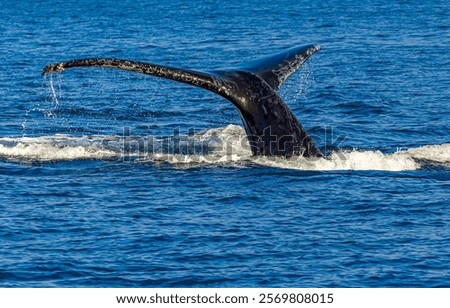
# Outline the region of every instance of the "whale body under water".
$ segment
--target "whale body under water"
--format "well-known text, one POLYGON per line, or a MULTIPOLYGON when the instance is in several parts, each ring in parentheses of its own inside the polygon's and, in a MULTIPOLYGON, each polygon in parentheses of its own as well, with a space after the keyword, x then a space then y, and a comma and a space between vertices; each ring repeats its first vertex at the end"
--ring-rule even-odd
POLYGON ((47 65, 44 69, 42 75, 59 72, 69 68, 80 67, 103 67, 121 69, 164 78, 196 86, 213 92, 229 100, 238 110, 241 116, 252 153, 256 156, 275 156, 290 157, 294 156, 313 157, 324 157, 321 152, 290 109, 277 93, 282 84, 290 76, 312 55, 321 49, 317 44, 292 48, 256 61, 250 62, 233 69, 201 71, 178 68, 140 62, 110 58, 97 58, 79 59, 47 65))

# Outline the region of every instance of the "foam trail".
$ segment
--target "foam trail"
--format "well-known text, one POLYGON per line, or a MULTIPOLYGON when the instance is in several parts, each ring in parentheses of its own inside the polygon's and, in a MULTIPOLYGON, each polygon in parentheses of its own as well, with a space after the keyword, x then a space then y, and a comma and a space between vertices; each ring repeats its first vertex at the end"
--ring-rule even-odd
POLYGON ((88 159, 97 160, 130 160, 164 162, 186 167, 198 165, 240 165, 257 164, 270 167, 303 170, 327 171, 336 170, 366 170, 397 171, 416 170, 421 168, 423 162, 450 167, 450 144, 432 145, 386 154, 379 151, 359 150, 336 152, 325 158, 292 157, 288 159, 277 157, 252 156, 244 129, 236 125, 229 125, 225 127, 211 129, 188 136, 184 136, 184 144, 182 150, 172 147, 174 143, 173 139, 152 137, 147 139, 149 143, 145 145, 145 151, 139 146, 144 138, 136 137, 137 143, 132 140, 128 142, 119 136, 73 137, 64 135, 44 136, 45 137, 0 138, 0 159, 26 161, 64 161, 88 159))
POLYGON ((0 157, 8 160, 31 161, 68 161, 75 160, 96 159, 94 160, 111 159, 120 156, 119 152, 104 148, 100 139, 90 139, 86 137, 77 138, 60 135, 54 135, 56 136, 29 138, 31 137, 13 138, 0 138, 0 157))

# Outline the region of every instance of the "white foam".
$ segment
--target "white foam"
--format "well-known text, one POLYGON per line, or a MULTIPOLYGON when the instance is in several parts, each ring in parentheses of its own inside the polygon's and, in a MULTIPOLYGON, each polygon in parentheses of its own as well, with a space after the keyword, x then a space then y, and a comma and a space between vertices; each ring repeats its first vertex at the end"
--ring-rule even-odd
POLYGON ((269 157, 261 157, 256 159, 256 162, 265 165, 282 168, 302 170, 328 171, 333 170, 372 170, 395 171, 416 170, 421 166, 412 159, 413 158, 398 153, 386 155, 378 151, 362 151, 354 150, 350 152, 342 152, 334 153, 326 158, 311 158, 297 157, 288 159, 269 157))
MULTIPOLYGON (((235 125, 230 125, 224 128, 208 130, 202 137, 209 138, 215 138, 217 145, 214 159, 209 158, 204 162, 229 162, 250 161, 261 165, 282 168, 304 170, 379 170, 392 171, 415 170, 421 167, 411 156, 404 152, 399 152, 392 154, 384 154, 379 151, 361 151, 355 150, 348 152, 344 152, 334 153, 326 158, 313 158, 295 157, 287 159, 278 157, 252 157, 250 148, 243 128, 235 125)), ((197 162, 197 158, 191 157, 183 157, 184 163, 192 163, 197 162)), ((179 157, 177 162, 180 163, 179 157)))
POLYGON ((102 147, 100 140, 83 137, 80 138, 61 135, 32 138, 27 137, 19 138, 0 138, 0 156, 8 159, 12 159, 32 161, 60 161, 71 160, 94 159, 110 159, 118 156, 118 153, 102 147))
MULTIPOLYGON (((207 130, 188 137, 193 144, 200 144, 200 152, 196 151, 191 154, 177 154, 153 151, 152 153, 144 152, 140 149, 131 149, 132 153, 125 153, 130 157, 143 161, 165 162, 188 167, 192 165, 243 164, 254 163, 265 166, 301 170, 372 170, 395 171, 415 170, 421 168, 419 161, 432 162, 450 167, 450 144, 424 146, 422 147, 399 151, 391 154, 385 154, 379 151, 370 151, 356 150, 334 153, 325 158, 313 158, 295 157, 287 159, 276 157, 253 157, 243 128, 236 125, 229 125, 225 127, 207 130), (208 151, 201 151, 207 147, 208 151)), ((105 159, 117 159, 124 158, 123 140, 116 136, 78 137, 73 137, 65 135, 55 135, 32 138, 0 138, 0 158, 37 161, 56 161, 90 159, 100 160, 105 159)), ((157 144, 153 149, 158 148, 157 144)), ((157 143, 157 139, 152 140, 157 143)))
POLYGON ((450 144, 443 144, 441 145, 431 145, 419 147, 420 148, 409 149, 406 153, 415 159, 445 164, 446 166, 450 165, 450 144))
POLYGON ((191 137, 191 141, 202 144, 204 149, 208 148, 210 151, 206 154, 198 155, 200 154, 191 155, 171 154, 163 153, 151 155, 147 160, 163 161, 178 165, 183 164, 189 165, 196 164, 216 164, 239 163, 246 162, 251 159, 252 156, 249 144, 244 130, 239 126, 231 124, 222 128, 210 129, 206 131, 198 133, 191 137))

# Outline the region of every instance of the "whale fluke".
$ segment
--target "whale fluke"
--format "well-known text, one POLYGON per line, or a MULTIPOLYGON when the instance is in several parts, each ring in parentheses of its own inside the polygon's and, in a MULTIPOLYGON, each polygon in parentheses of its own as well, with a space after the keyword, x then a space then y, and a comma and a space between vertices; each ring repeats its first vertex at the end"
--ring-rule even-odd
POLYGON ((289 77, 312 55, 321 49, 318 45, 314 45, 310 46, 295 47, 274 55, 268 56, 262 59, 249 63, 242 67, 242 69, 251 72, 265 80, 273 89, 277 91, 288 77, 289 77))
POLYGON ((42 75, 50 73, 60 72, 66 69, 78 67, 103 67, 121 69, 164 78, 200 87, 220 95, 234 104, 241 115, 253 155, 269 155, 289 157, 296 155, 307 157, 319 157, 323 156, 287 105, 282 100, 277 92, 285 80, 295 72, 309 57, 321 48, 316 45, 296 47, 259 60, 247 63, 234 69, 203 71, 176 68, 148 63, 110 58, 102 58, 80 59, 48 65, 44 68, 42 75))

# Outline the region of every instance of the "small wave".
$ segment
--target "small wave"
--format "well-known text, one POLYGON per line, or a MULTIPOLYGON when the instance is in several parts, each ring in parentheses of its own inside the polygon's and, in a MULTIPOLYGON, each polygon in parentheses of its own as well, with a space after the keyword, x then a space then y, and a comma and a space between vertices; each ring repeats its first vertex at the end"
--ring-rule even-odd
POLYGON ((243 164, 255 164, 272 167, 289 169, 325 171, 334 170, 366 170, 397 171, 416 170, 421 168, 424 162, 450 167, 450 144, 424 146, 406 150, 400 150, 391 154, 385 154, 379 151, 365 150, 357 150, 334 152, 326 158, 315 158, 293 157, 288 159, 277 157, 255 157, 251 155, 251 151, 243 128, 236 125, 229 125, 225 127, 212 129, 185 136, 158 137, 118 136, 73 137, 65 135, 43 136, 45 137, 0 138, 0 158, 8 160, 29 161, 102 160, 135 160, 145 162, 164 162, 180 166, 189 167, 194 165, 243 164))

